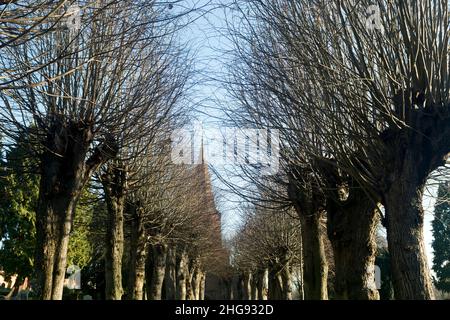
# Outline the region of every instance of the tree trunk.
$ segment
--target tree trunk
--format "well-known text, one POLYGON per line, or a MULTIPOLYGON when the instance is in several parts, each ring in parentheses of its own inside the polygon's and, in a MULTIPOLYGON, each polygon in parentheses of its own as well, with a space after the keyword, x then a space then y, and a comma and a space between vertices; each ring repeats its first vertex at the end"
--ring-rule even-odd
POLYGON ((424 185, 417 187, 415 183, 411 181, 406 176, 398 180, 398 183, 393 185, 385 196, 385 205, 387 224, 387 235, 391 261, 391 265, 395 298, 398 299, 433 299, 434 295, 430 272, 428 267, 423 238, 423 227, 424 213, 422 205, 422 200, 424 185))
POLYGON ((92 174, 101 164, 115 156, 117 152, 112 137, 95 149, 90 158, 86 160, 86 156, 93 137, 91 128, 83 123, 70 122, 61 117, 53 115, 50 120, 51 122, 44 145, 45 147, 40 160, 40 185, 37 210, 36 211, 36 234, 37 242, 35 259, 37 283, 35 289, 38 297, 45 300, 52 299, 58 300, 62 299, 68 248, 69 237, 75 212, 74 211, 80 194, 92 174))
POLYGON ((234 277, 224 277, 220 283, 225 289, 225 300, 235 300, 235 294, 234 277))
POLYGON ((357 197, 350 199, 344 204, 337 204, 333 205, 334 209, 328 209, 328 232, 330 240, 332 244, 335 263, 335 288, 336 299, 364 300, 379 300, 379 295, 375 282, 376 234, 376 230, 378 222, 378 210, 371 200, 361 192, 357 192, 357 197))
MULTIPOLYGON (((324 241, 321 223, 321 219, 325 212, 325 199, 320 188, 311 182, 297 181, 292 174, 289 179, 288 194, 300 219, 303 266, 303 275, 305 300, 328 300, 327 282, 328 278, 328 265, 325 250, 324 241)), ((296 172, 298 176, 302 173, 296 172)))
POLYGON ((74 200, 67 210, 66 221, 62 221, 58 224, 62 226, 61 227, 60 234, 55 257, 55 263, 53 281, 53 285, 52 300, 62 300, 63 294, 64 283, 66 271, 67 261, 67 257, 70 234, 72 227, 75 210, 74 206, 78 199, 74 199, 74 200))
POLYGON ((105 269, 105 278, 106 290, 105 295, 107 300, 121 300, 123 295, 122 278, 122 262, 124 246, 124 231, 123 227, 124 219, 124 209, 126 190, 126 168, 118 164, 115 166, 109 165, 102 177, 102 182, 105 194, 108 216, 106 236, 105 269))
POLYGON ((154 257, 151 246, 149 246, 148 249, 146 261, 145 266, 145 274, 146 278, 145 283, 145 288, 147 296, 147 300, 151 300, 150 295, 151 297, 151 289, 154 267, 154 257))
POLYGON ((165 275, 166 269, 167 249, 167 245, 163 244, 157 244, 152 246, 153 264, 153 269, 149 291, 149 300, 162 300, 162 291, 165 275))
POLYGON ((292 300, 292 278, 291 271, 289 263, 285 263, 282 270, 281 269, 282 289, 282 296, 284 300, 292 300))
POLYGON ((199 299, 201 300, 205 300, 205 296, 206 280, 206 272, 202 272, 200 288, 200 294, 199 299))
POLYGON ((165 277, 164 284, 165 282, 164 292, 165 294, 164 299, 169 300, 175 300, 177 295, 177 273, 176 264, 177 266, 176 257, 176 249, 171 247, 168 250, 166 262, 166 268, 165 277))
POLYGON ((379 214, 376 202, 371 199, 356 181, 347 176, 340 174, 335 165, 324 161, 321 168, 322 175, 327 183, 327 231, 333 250, 335 270, 334 289, 337 299, 366 300, 379 300, 379 294, 375 284, 376 231, 379 220, 379 214))
POLYGON ((62 297, 67 257, 68 243, 74 214, 73 207, 77 199, 71 199, 71 195, 67 195, 64 199, 54 199, 51 201, 40 200, 39 211, 41 212, 37 221, 37 262, 39 282, 40 292, 41 298, 45 300, 61 300, 62 297))
POLYGON ((67 245, 72 225, 75 204, 82 189, 79 165, 83 165, 83 162, 64 165, 63 160, 55 159, 46 152, 43 157, 41 178, 37 212, 37 247, 36 260, 38 283, 37 293, 45 300, 61 300, 62 298, 64 280, 67 257, 67 245), (70 178, 65 175, 73 174, 75 177, 70 178), (70 173, 63 171, 71 169, 70 173))
POLYGON ((52 214, 46 210, 38 210, 36 225, 36 229, 37 250, 35 259, 37 268, 36 273, 37 280, 36 289, 39 297, 44 300, 50 300, 52 295, 53 277, 54 258, 56 250, 56 236, 54 228, 56 223, 52 214))
POLYGON ((192 276, 190 272, 189 271, 188 276, 186 282, 186 300, 195 300, 194 289, 193 290, 192 276))
POLYGON ((188 256, 185 250, 183 250, 177 259, 177 296, 178 300, 186 300, 187 298, 187 290, 186 286, 189 275, 189 265, 188 267, 189 260, 188 256))
POLYGON ((445 164, 450 154, 450 106, 434 105, 430 104, 423 109, 411 109, 409 117, 408 126, 401 129, 387 129, 380 136, 383 149, 385 162, 380 171, 381 183, 380 187, 383 198, 383 204, 385 208, 388 243, 390 252, 394 291, 396 299, 433 299, 434 295, 430 272, 428 267, 423 239, 423 227, 424 213, 422 205, 423 190, 429 175, 432 171, 445 164))
MULTIPOLYGON (((298 289, 299 299, 301 300, 305 300, 305 296, 304 281, 304 266, 303 262, 301 262, 298 267, 297 280, 298 289)), ((303 244, 301 241, 301 236, 300 238, 300 257, 303 257, 303 244)))
POLYGON ((296 290, 296 294, 297 294, 299 300, 304 300, 303 280, 303 277, 301 264, 294 269, 293 268, 294 278, 295 280, 294 285, 296 290))
POLYGON ((268 294, 269 286, 268 282, 269 272, 267 268, 262 269, 264 270, 259 270, 257 274, 258 280, 258 299, 261 300, 267 300, 268 298, 268 294))
POLYGON ((189 259, 188 266, 187 271, 186 269, 187 274, 186 279, 186 300, 195 300, 194 283, 194 272, 197 264, 196 259, 189 259))
POLYGON ((241 273, 237 276, 236 283, 236 293, 235 295, 237 300, 243 300, 244 298, 244 281, 242 273, 241 273))
POLYGON ((140 205, 137 203, 130 206, 132 218, 131 225, 130 254, 129 281, 128 287, 131 300, 143 300, 143 293, 145 278, 145 268, 147 249, 147 242, 144 224, 144 214, 140 205))
POLYGON ((256 271, 251 275, 251 300, 258 300, 259 295, 258 290, 259 286, 258 283, 259 279, 256 271))
POLYGON ((325 252, 320 223, 322 211, 318 211, 311 214, 300 214, 302 247, 303 257, 303 276, 305 300, 328 300, 327 286, 328 268, 325 252))
POLYGON ((194 270, 193 277, 193 290, 194 300, 201 300, 201 287, 203 275, 200 265, 196 265, 194 270))
POLYGON ((243 288, 243 295, 242 293, 243 300, 251 300, 252 294, 252 288, 251 284, 252 280, 252 275, 250 271, 244 271, 242 277, 243 285, 242 290, 243 288))
POLYGON ((277 269, 271 268, 269 270, 268 288, 269 300, 283 300, 283 282, 280 274, 277 269))

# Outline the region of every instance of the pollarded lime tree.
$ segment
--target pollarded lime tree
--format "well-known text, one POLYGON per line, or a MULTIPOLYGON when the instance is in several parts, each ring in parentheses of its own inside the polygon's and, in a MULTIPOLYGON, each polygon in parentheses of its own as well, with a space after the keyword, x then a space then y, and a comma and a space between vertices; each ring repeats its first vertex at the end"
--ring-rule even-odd
MULTIPOLYGON (((27 144, 23 141, 13 144, 11 148, 3 150, 6 158, 0 164, 1 171, 0 178, 0 192, 2 196, 0 200, 0 239, 1 243, 0 252, 1 267, 10 275, 17 274, 19 278, 32 277, 34 272, 34 256, 36 248, 36 213, 39 191, 39 176, 35 172, 36 161, 28 155, 27 144)), ((92 252, 91 243, 89 238, 90 230, 89 225, 92 218, 92 194, 86 189, 82 194, 81 201, 76 208, 76 214, 68 251, 68 263, 77 265, 81 268, 85 267, 91 259, 92 252)))

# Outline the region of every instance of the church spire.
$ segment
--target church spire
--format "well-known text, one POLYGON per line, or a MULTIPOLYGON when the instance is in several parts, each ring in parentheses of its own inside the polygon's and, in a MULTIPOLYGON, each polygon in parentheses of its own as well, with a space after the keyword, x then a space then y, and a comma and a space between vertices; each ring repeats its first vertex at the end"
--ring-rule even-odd
POLYGON ((204 152, 204 141, 203 132, 202 130, 200 140, 201 138, 200 148, 198 156, 198 161, 194 162, 197 164, 202 165, 206 164, 206 160, 204 152))

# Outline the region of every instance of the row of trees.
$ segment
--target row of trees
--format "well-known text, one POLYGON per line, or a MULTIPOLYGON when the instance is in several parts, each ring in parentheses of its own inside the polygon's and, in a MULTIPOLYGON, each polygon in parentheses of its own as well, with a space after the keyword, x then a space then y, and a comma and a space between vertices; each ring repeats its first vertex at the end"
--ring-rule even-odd
MULTIPOLYGON (((232 243, 232 261, 241 275, 239 281, 243 298, 291 299, 294 292, 292 278, 299 279, 299 296, 308 299, 378 299, 374 283, 377 226, 381 223, 386 229, 394 294, 397 299, 433 299, 433 286, 424 250, 422 197, 431 172, 446 164, 450 150, 448 2, 444 0, 387 1, 319 0, 244 0, 233 3, 229 35, 235 46, 227 87, 230 97, 238 107, 227 110, 233 125, 243 128, 258 127, 280 132, 279 173, 263 177, 261 166, 246 166, 239 169, 240 188, 226 183, 252 204, 244 225, 232 243), (333 291, 329 291, 330 264, 333 264, 333 291)), ((86 285, 110 299, 159 299, 164 298, 203 299, 206 270, 229 276, 227 253, 221 246, 218 218, 205 165, 194 167, 173 165, 170 160, 170 133, 187 122, 187 94, 193 82, 191 56, 178 38, 178 31, 192 19, 193 10, 174 3, 133 0, 118 1, 110 0, 9 0, 0 2, 0 133, 2 140, 0 218, 1 257, 4 270, 33 278, 33 292, 41 299, 62 299, 67 263, 77 263, 89 270, 86 285)), ((445 279, 446 261, 436 257, 438 279, 445 279)), ((446 177, 440 170, 434 179, 446 177)), ((266 145, 269 141, 258 141, 255 145, 266 145)))
MULTIPOLYGON (((1 176, 2 196, 1 237, 2 266, 7 272, 32 277, 32 291, 39 299, 62 299, 68 261, 94 270, 104 260, 104 298, 120 299, 125 295, 131 299, 142 299, 145 285, 148 299, 161 299, 164 278, 166 283, 165 296, 169 298, 202 298, 204 294, 205 273, 221 253, 220 230, 217 213, 211 204, 212 194, 205 191, 208 177, 197 168, 172 165, 170 157, 170 133, 185 123, 189 111, 187 97, 192 77, 191 55, 178 38, 178 32, 199 8, 187 8, 163 2, 130 0, 54 1, 1 1, 0 26, 0 132, 2 139, 1 176), (208 196, 207 201, 198 194, 208 196)), ((90 281, 91 288, 101 286, 101 280, 90 281)))
POLYGON ((332 245, 335 265, 334 297, 345 299, 378 299, 374 283, 374 267, 376 248, 376 232, 379 220, 386 229, 393 285, 396 299, 434 299, 432 280, 426 257, 423 235, 424 213, 422 202, 425 186, 430 174, 446 163, 450 150, 449 68, 448 1, 431 0, 423 1, 284 1, 243 0, 236 3, 229 33, 235 47, 230 73, 228 91, 239 107, 229 110, 232 122, 241 127, 259 127, 280 132, 280 169, 277 175, 262 178, 257 167, 240 168, 239 172, 248 183, 248 188, 237 191, 257 207, 294 208, 300 221, 301 228, 304 293, 306 299, 327 299, 328 269, 324 243, 328 237, 332 245), (326 217, 327 233, 321 232, 321 220, 326 217))
POLYGON ((302 289, 301 268, 302 254, 299 221, 288 212, 277 213, 261 210, 247 216, 246 220, 241 229, 233 239, 233 264, 240 277, 239 284, 243 299, 266 300, 290 300, 294 298, 302 298, 302 289))

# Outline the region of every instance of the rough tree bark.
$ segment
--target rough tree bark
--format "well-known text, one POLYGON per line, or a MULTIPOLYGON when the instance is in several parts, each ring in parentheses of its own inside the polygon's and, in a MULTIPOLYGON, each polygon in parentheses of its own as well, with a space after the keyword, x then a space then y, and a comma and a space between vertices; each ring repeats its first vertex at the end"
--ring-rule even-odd
POLYGON ((327 233, 333 249, 335 277, 334 282, 335 299, 366 300, 379 300, 379 294, 375 282, 376 235, 378 222, 380 217, 377 203, 371 199, 358 183, 347 175, 340 173, 335 164, 328 160, 317 163, 326 186, 325 191, 327 199, 327 233))
POLYGON ((299 186, 301 182, 295 182, 292 177, 288 187, 288 194, 300 219, 303 263, 303 276, 305 300, 328 300, 327 282, 328 272, 328 265, 326 257, 321 222, 322 217, 325 213, 325 200, 320 189, 310 184, 300 188, 299 186))
POLYGON ((361 197, 352 203, 347 203, 334 209, 328 210, 328 218, 330 221, 328 225, 328 232, 330 240, 332 244, 335 262, 335 293, 337 299, 364 300, 379 300, 379 294, 375 284, 376 233, 378 211, 371 201, 361 194, 361 197))
POLYGON ((235 277, 224 277, 223 279, 222 277, 220 284, 224 287, 225 291, 225 300, 235 300, 235 288, 234 283, 235 285, 234 278, 235 277))
POLYGON ((271 266, 269 267, 268 280, 268 299, 271 300, 283 300, 283 281, 278 267, 271 266))
POLYGON ((383 202, 385 207, 387 235, 391 261, 394 291, 396 299, 433 299, 434 297, 430 273, 427 262, 424 245, 423 234, 424 213, 422 205, 422 198, 428 172, 424 174, 424 169, 418 171, 418 167, 425 159, 420 159, 421 152, 399 149, 404 152, 397 157, 396 170, 392 177, 393 181, 385 192, 383 202))
POLYGON ((130 253, 129 280, 128 284, 130 299, 133 300, 143 300, 143 294, 145 278, 145 267, 147 251, 147 242, 144 221, 144 213, 138 202, 130 205, 131 217, 132 215, 131 226, 130 253))
POLYGON ((295 289, 299 300, 304 300, 303 280, 303 276, 301 264, 297 268, 293 269, 294 275, 295 273, 294 280, 295 278, 294 287, 295 289))
POLYGON ((327 284, 328 266, 325 253, 325 249, 321 231, 321 218, 325 211, 320 210, 309 214, 300 214, 300 218, 302 229, 302 236, 303 252, 304 274, 303 273, 305 296, 305 300, 324 300, 328 299, 327 284))
POLYGON ((105 196, 108 215, 106 236, 105 257, 105 279, 106 289, 105 296, 107 300, 121 300, 123 295, 122 278, 122 262, 124 246, 124 231, 123 227, 124 219, 124 211, 127 183, 126 178, 127 168, 117 163, 114 165, 109 165, 101 178, 105 196))
POLYGON ((156 244, 151 247, 151 253, 153 257, 152 260, 152 272, 150 285, 149 290, 149 300, 162 300, 162 292, 165 275, 166 269, 167 249, 168 245, 160 243, 162 244, 156 244))
POLYGON ((258 271, 257 275, 258 281, 257 280, 258 290, 258 299, 261 300, 267 300, 268 298, 268 294, 269 286, 268 282, 269 272, 267 268, 258 271))
POLYGON ((289 262, 285 261, 282 269, 280 272, 281 277, 282 281, 282 296, 283 300, 292 300, 292 279, 291 268, 289 262))
POLYGON ((194 275, 195 270, 196 266, 196 259, 193 259, 189 258, 186 280, 186 299, 189 300, 195 300, 194 275))
POLYGON ((258 287, 259 289, 258 283, 259 279, 258 278, 257 273, 256 271, 252 273, 251 280, 251 300, 258 300, 259 293, 258 292, 258 287))
POLYGON ((169 246, 167 255, 166 264, 165 280, 164 281, 165 285, 164 289, 164 299, 169 300, 175 300, 177 293, 177 273, 176 264, 177 266, 176 259, 176 249, 169 246))
POLYGON ((36 218, 36 232, 37 242, 35 259, 37 283, 35 289, 38 297, 45 300, 53 299, 58 300, 62 299, 66 265, 68 244, 77 202, 82 191, 92 174, 98 167, 108 160, 115 157, 117 153, 117 147, 112 137, 108 137, 99 147, 95 149, 91 156, 86 160, 87 154, 93 139, 92 129, 88 124, 68 121, 56 115, 52 116, 40 161, 40 185, 36 218))
POLYGON ((195 262, 194 263, 194 269, 192 273, 192 277, 193 295, 194 300, 201 300, 201 289, 203 276, 204 274, 201 268, 201 264, 197 261, 195 262))
POLYGON ((430 272, 427 262, 423 238, 423 227, 424 213, 422 205, 422 198, 427 178, 432 171, 445 164, 450 152, 450 107, 429 106, 423 109, 411 111, 409 124, 409 128, 386 130, 381 136, 386 163, 382 177, 382 188, 381 192, 386 213, 385 222, 390 253, 394 290, 396 299, 433 299, 434 295, 430 272))
POLYGON ((391 266, 392 270, 394 291, 396 299, 434 299, 433 289, 425 252, 423 234, 423 225, 424 213, 421 202, 422 202, 423 188, 416 188, 407 183, 399 181, 398 185, 392 187, 390 191, 385 197, 387 222, 387 235, 391 260, 391 266), (399 201, 399 199, 405 199, 405 201, 399 201))
POLYGON ((376 238, 376 230, 379 219, 378 209, 372 200, 367 197, 363 190, 359 189, 351 189, 350 194, 348 199, 341 201, 334 199, 330 199, 327 207, 328 217, 328 235, 332 244, 335 262, 335 284, 334 288, 337 299, 364 300, 379 300, 379 294, 375 284, 375 278, 376 238))
POLYGON ((242 289, 243 290, 242 294, 243 300, 251 300, 252 294, 252 284, 251 286, 252 280, 252 272, 247 270, 243 272, 242 277, 243 286, 242 289))
POLYGON ((177 299, 180 300, 186 300, 187 298, 187 290, 186 286, 188 277, 189 277, 189 265, 188 267, 189 262, 189 258, 187 252, 184 250, 182 250, 177 257, 177 299))
POLYGON ((205 296, 206 282, 206 272, 203 271, 202 274, 201 279, 200 290, 200 294, 199 299, 201 300, 205 300, 205 296))

